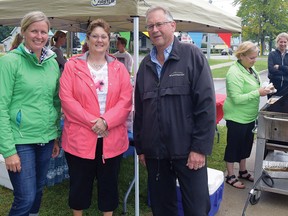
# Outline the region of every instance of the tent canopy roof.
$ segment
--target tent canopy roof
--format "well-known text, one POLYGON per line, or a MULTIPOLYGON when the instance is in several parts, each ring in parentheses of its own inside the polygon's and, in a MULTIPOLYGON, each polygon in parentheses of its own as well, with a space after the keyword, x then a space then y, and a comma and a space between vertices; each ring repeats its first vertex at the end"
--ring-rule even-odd
POLYGON ((214 33, 227 32, 241 32, 241 20, 239 17, 227 15, 225 12, 201 0, 181 0, 177 1, 173 0, 109 0, 108 2, 117 3, 113 6, 92 6, 90 2, 101 2, 92 0, 51 0, 47 1, 31 0, 0 0, 0 25, 15 26, 19 26, 23 16, 30 11, 37 10, 43 11, 49 18, 53 28, 58 29, 81 32, 86 30, 87 25, 91 21, 98 18, 102 18, 108 22, 111 27, 111 31, 133 31, 133 16, 139 16, 139 31, 145 31, 145 13, 150 5, 167 5, 177 23, 177 31, 206 32, 214 33))

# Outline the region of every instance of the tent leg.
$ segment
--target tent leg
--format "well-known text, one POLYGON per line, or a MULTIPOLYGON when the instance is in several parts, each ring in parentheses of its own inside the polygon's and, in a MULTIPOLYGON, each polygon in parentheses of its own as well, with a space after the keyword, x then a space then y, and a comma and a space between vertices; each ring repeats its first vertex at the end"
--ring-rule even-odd
MULTIPOLYGON (((138 16, 134 16, 133 19, 133 26, 134 38, 133 36, 134 42, 134 75, 136 78, 137 69, 138 71, 139 61, 139 18, 138 16)), ((139 162, 137 153, 135 148, 134 152, 135 156, 134 157, 134 167, 135 171, 134 175, 135 179, 135 216, 139 216, 139 162)))
POLYGON ((128 189, 125 195, 123 203, 123 210, 122 214, 123 216, 126 215, 127 211, 127 200, 133 187, 135 184, 135 175, 131 183, 130 184, 128 189))

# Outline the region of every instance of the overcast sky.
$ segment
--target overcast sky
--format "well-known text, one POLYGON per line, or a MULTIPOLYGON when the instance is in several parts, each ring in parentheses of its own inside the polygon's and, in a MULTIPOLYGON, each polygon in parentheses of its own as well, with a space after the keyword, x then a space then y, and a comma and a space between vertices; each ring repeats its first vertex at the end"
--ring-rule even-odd
MULTIPOLYGON (((239 6, 235 7, 232 6, 232 4, 233 0, 212 0, 212 6, 215 6, 222 9, 223 10, 232 15, 236 15, 237 11, 239 6)), ((209 2, 209 0, 205 0, 203 1, 209 2)))

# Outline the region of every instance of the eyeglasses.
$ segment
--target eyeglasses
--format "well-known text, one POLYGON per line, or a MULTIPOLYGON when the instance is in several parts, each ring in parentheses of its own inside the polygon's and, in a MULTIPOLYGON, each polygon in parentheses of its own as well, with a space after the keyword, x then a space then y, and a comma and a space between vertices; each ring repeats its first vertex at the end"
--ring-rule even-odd
POLYGON ((89 36, 96 40, 99 40, 101 38, 103 40, 105 40, 109 37, 106 35, 91 35, 89 36))
POLYGON ((154 28, 155 26, 157 29, 161 29, 165 24, 173 22, 171 21, 166 21, 164 22, 158 22, 154 24, 147 25, 144 27, 148 30, 146 31, 152 31, 154 28))

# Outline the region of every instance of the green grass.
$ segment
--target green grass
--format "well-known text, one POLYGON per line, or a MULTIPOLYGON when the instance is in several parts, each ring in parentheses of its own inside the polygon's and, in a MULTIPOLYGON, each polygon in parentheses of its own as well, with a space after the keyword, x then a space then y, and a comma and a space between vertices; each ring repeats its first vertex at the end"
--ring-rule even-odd
MULTIPOLYGON (((217 68, 212 70, 212 74, 213 78, 225 78, 228 71, 230 67, 231 66, 225 66, 227 67, 217 68)), ((257 60, 255 64, 255 67, 258 72, 262 71, 267 69, 268 67, 267 59, 265 57, 264 59, 260 58, 262 59, 257 60)))
MULTIPOLYGON (((71 211, 68 206, 67 201, 68 197, 68 193, 69 181, 65 179, 65 181, 52 187, 45 188, 43 198, 42 205, 40 211, 40 216, 49 216, 53 215, 58 216, 67 216, 72 215, 71 211)), ((123 202, 124 196, 134 175, 134 161, 133 157, 129 157, 122 160, 119 183, 120 204, 114 214, 116 216, 121 216, 123 209, 123 202)), ((222 126, 218 126, 220 134, 220 141, 221 142, 217 143, 217 136, 215 136, 213 151, 212 155, 208 157, 208 167, 224 171, 225 169, 225 164, 223 160, 224 152, 226 144, 226 127, 222 126)), ((147 173, 145 168, 141 165, 139 166, 140 180, 140 216, 152 216, 151 209, 147 205, 147 173)), ((0 187, 0 215, 7 215, 11 205, 13 198, 12 191, 1 186, 0 187)), ((92 204, 89 210, 84 211, 84 216, 89 216, 102 215, 97 210, 97 200, 95 191, 94 191, 92 204)), ((134 188, 133 188, 128 199, 127 208, 127 216, 131 216, 135 215, 134 200, 134 188)))
POLYGON ((210 66, 224 63, 234 61, 231 59, 208 59, 208 62, 210 66))
POLYGON ((218 127, 219 137, 219 144, 217 138, 217 134, 215 133, 214 143, 213 148, 212 154, 209 156, 208 157, 208 167, 223 171, 225 171, 226 167, 225 163, 223 159, 226 146, 226 138, 227 130, 226 126, 219 126, 218 124, 217 129, 218 127))

